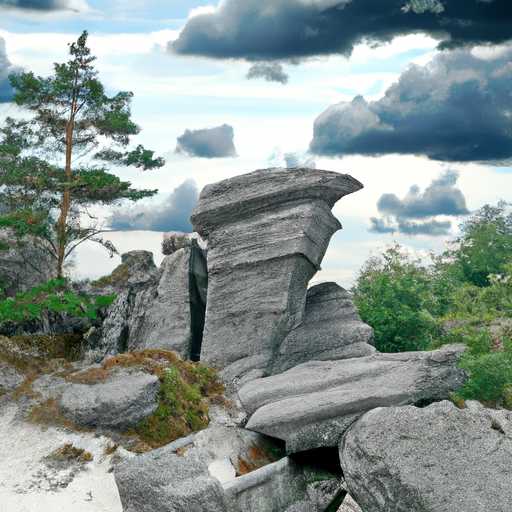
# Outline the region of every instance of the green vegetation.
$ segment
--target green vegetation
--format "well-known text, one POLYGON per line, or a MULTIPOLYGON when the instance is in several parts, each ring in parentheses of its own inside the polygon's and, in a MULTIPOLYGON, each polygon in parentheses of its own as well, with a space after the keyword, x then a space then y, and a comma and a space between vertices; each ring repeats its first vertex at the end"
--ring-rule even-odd
POLYGON ((140 127, 131 121, 131 92, 122 91, 111 97, 107 96, 93 65, 95 59, 87 45, 88 34, 85 30, 75 43, 69 45, 70 61, 54 65, 54 74, 48 77, 37 77, 31 72, 22 72, 8 76, 15 91, 13 102, 30 113, 29 119, 7 117, 0 129, 0 201, 4 208, 0 217, 0 228, 6 228, 12 236, 7 244, 4 239, 1 248, 19 247, 31 240, 55 262, 56 277, 62 277, 64 261, 81 242, 90 240, 100 243, 112 254, 117 251, 111 242, 98 235, 103 231, 89 211, 90 206, 116 204, 123 200, 135 201, 156 194, 157 190, 132 189, 130 182, 122 181, 103 166, 101 162, 110 162, 115 165, 130 166, 145 170, 161 167, 166 162, 161 158, 153 158, 154 152, 145 149, 140 145, 131 151, 119 152, 130 144, 130 138, 140 132, 140 127))
POLYGON ((66 289, 68 283, 66 279, 60 278, 36 287, 25 293, 19 293, 13 298, 0 301, 0 323, 9 320, 20 321, 33 319, 40 315, 41 311, 46 308, 56 312, 64 311, 76 317, 96 318, 98 309, 109 305, 115 300, 116 295, 103 296, 97 295, 88 295, 84 296, 78 295, 66 289))
POLYGON ((380 255, 371 257, 362 267, 352 291, 362 319, 375 329, 375 345, 382 352, 434 349, 448 343, 467 343, 468 349, 458 364, 471 374, 466 384, 456 395, 455 399, 476 399, 490 406, 498 405, 512 409, 512 214, 507 212, 507 204, 501 203, 494 207, 486 205, 468 218, 461 226, 461 236, 450 242, 450 248, 440 256, 432 254, 430 264, 425 264, 408 254, 397 243, 389 247, 380 255))
MULTIPOLYGON (((115 356, 106 361, 103 369, 92 369, 88 372, 79 372, 80 382, 92 382, 107 375, 109 370, 117 367, 143 366, 151 373, 159 377, 161 384, 158 394, 158 407, 154 414, 149 416, 134 428, 127 431, 125 435, 138 437, 139 441, 134 451, 143 452, 162 446, 176 439, 205 428, 208 424, 208 404, 223 401, 222 394, 224 388, 218 381, 218 376, 213 369, 201 363, 182 360, 175 352, 164 350, 143 350, 115 356)), ((73 374, 68 379, 74 381, 73 374)))

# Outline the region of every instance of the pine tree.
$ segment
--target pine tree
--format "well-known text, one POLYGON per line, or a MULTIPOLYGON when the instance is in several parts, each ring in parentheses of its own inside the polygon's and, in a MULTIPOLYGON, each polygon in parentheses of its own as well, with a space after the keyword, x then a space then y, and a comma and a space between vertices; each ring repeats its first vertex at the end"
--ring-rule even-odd
POLYGON ((0 213, 0 227, 9 228, 16 236, 18 242, 30 237, 44 248, 56 262, 56 276, 62 277, 64 261, 79 244, 88 239, 101 243, 111 252, 115 252, 113 245, 99 236, 101 229, 87 210, 90 206, 115 204, 124 199, 136 201, 156 194, 157 190, 133 189, 130 182, 122 181, 100 163, 109 161, 117 165, 133 166, 145 170, 161 167, 166 162, 161 158, 153 158, 154 152, 145 149, 140 145, 130 151, 125 151, 130 142, 130 137, 140 133, 140 127, 131 121, 131 92, 122 91, 111 97, 107 96, 93 64, 95 59, 87 45, 88 32, 84 31, 77 41, 69 45, 70 60, 65 63, 55 63, 53 76, 37 78, 31 71, 10 75, 10 82, 15 91, 13 102, 33 114, 29 119, 6 118, 0 131, 0 200, 3 209, 0 213))

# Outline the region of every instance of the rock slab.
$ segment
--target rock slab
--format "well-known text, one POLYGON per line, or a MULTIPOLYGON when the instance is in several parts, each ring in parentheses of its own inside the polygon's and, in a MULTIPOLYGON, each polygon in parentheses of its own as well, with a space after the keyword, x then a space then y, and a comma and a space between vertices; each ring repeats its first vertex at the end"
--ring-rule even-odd
POLYGON ((278 374, 302 363, 313 360, 326 361, 368 356, 376 352, 374 345, 374 334, 373 329, 362 321, 350 294, 336 283, 328 282, 313 286, 307 290, 304 318, 300 326, 290 332, 279 348, 271 364, 270 374, 278 374))
POLYGON ((449 511, 480 512, 484 511, 507 512, 512 508, 512 411, 485 409, 479 402, 467 402, 467 409, 458 409, 451 402, 443 401, 421 409, 412 406, 374 409, 366 414, 348 430, 340 444, 340 460, 350 493, 365 512, 444 512, 449 511))
POLYGON ((302 322, 308 282, 319 268, 330 238, 342 226, 331 212, 332 205, 343 196, 361 189, 363 185, 350 176, 327 171, 299 168, 290 169, 273 168, 260 170, 213 184, 204 188, 191 218, 194 228, 208 243, 208 257, 209 287, 201 359, 220 370, 227 383, 250 374, 251 378, 263 375, 274 354, 288 333, 302 322))
POLYGON ((466 376, 463 370, 454 366, 455 361, 465 349, 465 345, 449 345, 430 352, 411 352, 395 354, 377 354, 366 357, 335 361, 314 361, 300 365, 278 375, 253 380, 239 389, 239 397, 245 409, 251 416, 245 428, 286 441, 286 452, 291 453, 320 447, 337 446, 344 431, 358 418, 371 409, 378 407, 428 403, 445 398, 464 384, 466 376))

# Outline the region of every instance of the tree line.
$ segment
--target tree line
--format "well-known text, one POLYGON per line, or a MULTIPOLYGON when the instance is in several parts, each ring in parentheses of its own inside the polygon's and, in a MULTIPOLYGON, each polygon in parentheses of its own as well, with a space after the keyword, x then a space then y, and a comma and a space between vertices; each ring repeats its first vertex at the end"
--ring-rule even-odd
POLYGON ((486 205, 469 216, 460 226, 460 236, 448 242, 448 249, 441 254, 431 253, 428 264, 406 252, 398 243, 388 246, 381 254, 370 257, 363 265, 351 290, 362 319, 375 329, 375 346, 382 352, 392 352, 435 349, 447 343, 467 343, 468 347, 459 364, 471 373, 467 385, 457 394, 461 398, 470 398, 512 408, 512 213, 508 213, 510 205, 502 201, 497 206, 486 205))

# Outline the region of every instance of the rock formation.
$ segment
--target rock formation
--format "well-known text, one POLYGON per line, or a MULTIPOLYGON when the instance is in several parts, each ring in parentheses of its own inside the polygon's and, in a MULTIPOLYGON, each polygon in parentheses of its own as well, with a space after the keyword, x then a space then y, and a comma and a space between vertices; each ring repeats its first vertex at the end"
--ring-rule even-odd
POLYGON ((467 408, 460 410, 447 400, 421 409, 414 407, 380 408, 370 411, 349 428, 340 445, 340 458, 346 480, 351 493, 364 512, 432 512, 449 511, 480 512, 486 510, 497 512, 509 512, 512 502, 511 469, 510 463, 512 452, 512 412, 505 410, 487 410, 479 402, 467 402, 467 408))
POLYGON ((466 377, 462 369, 454 367, 455 362, 466 347, 462 345, 448 345, 432 352, 408 352, 397 354, 383 354, 337 361, 314 361, 297 366, 279 375, 253 380, 239 390, 240 399, 246 411, 251 415, 246 428, 286 441, 287 452, 292 453, 325 446, 337 446, 344 431, 359 417, 373 408, 410 404, 422 404, 446 398, 464 384, 466 377))
POLYGON ((323 512, 340 492, 341 475, 317 466, 300 464, 287 456, 269 464, 259 447, 265 440, 262 436, 241 428, 216 424, 198 433, 177 441, 150 453, 126 458, 117 465, 115 475, 125 512, 181 511, 200 512, 207 510, 223 512, 268 512, 272 511, 295 512, 323 512), (248 473, 235 477, 254 463, 264 464, 248 473))
MULTIPOLYGON (((0 407, 20 385, 26 391, 20 409, 51 404, 78 426, 109 430, 113 438, 154 411, 165 390, 168 409, 181 392, 162 387, 157 376, 149 374, 140 359, 123 356, 128 367, 90 365, 120 352, 147 349, 172 349, 184 358, 206 362, 219 370, 232 404, 222 398, 209 410, 210 427, 148 453, 134 455, 119 447, 115 476, 124 512, 254 512, 322 512, 336 510, 346 493, 341 477, 343 469, 352 495, 365 512, 505 510, 493 496, 501 493, 508 506, 512 498, 498 478, 508 474, 510 419, 506 411, 485 412, 472 403, 466 412, 446 404, 425 406, 462 387, 467 375, 453 364, 465 348, 455 344, 430 352, 380 354, 373 345, 373 330, 362 322, 349 294, 333 282, 307 288, 308 282, 317 271, 332 234, 342 226, 330 211, 336 200, 363 187, 348 175, 302 168, 260 170, 205 187, 190 220, 209 246, 205 252, 194 237, 183 234, 166 235, 162 248, 167 257, 157 269, 149 252, 137 251, 123 255, 123 263, 110 275, 91 285, 119 295, 88 332, 82 371, 67 368, 62 361, 33 370, 10 367, 9 360, 23 361, 23 353, 13 349, 0 362, 0 407), (464 465, 474 472, 467 480, 474 490, 468 494, 464 465), (40 376, 35 373, 41 368, 54 373, 40 376)), ((39 321, 45 330, 55 328, 50 322, 39 321)))
POLYGON ((362 188, 362 184, 349 176, 326 171, 300 168, 286 169, 271 168, 261 170, 206 186, 191 217, 194 228, 208 243, 208 257, 209 287, 201 359, 219 369, 228 382, 250 373, 250 378, 262 375, 290 331, 301 324, 305 306, 307 283, 319 268, 331 236, 342 226, 330 211, 334 203, 342 197, 362 188))
POLYGON ((154 265, 151 252, 149 258, 146 251, 134 251, 123 255, 123 265, 114 271, 107 285, 120 289, 117 298, 107 311, 107 317, 103 323, 100 341, 94 341, 86 348, 90 362, 100 362, 107 356, 119 353, 149 348, 156 349, 174 350, 184 359, 198 360, 201 344, 206 298, 207 269, 204 253, 193 238, 182 236, 180 246, 174 246, 175 251, 164 258, 158 270, 154 265))
POLYGON ((370 326, 362 322, 357 309, 349 293, 335 283, 329 282, 310 287, 307 292, 304 316, 301 325, 291 331, 281 344, 274 357, 268 373, 277 374, 308 361, 326 361, 362 357, 373 354, 377 351, 373 346, 374 333, 370 326))

